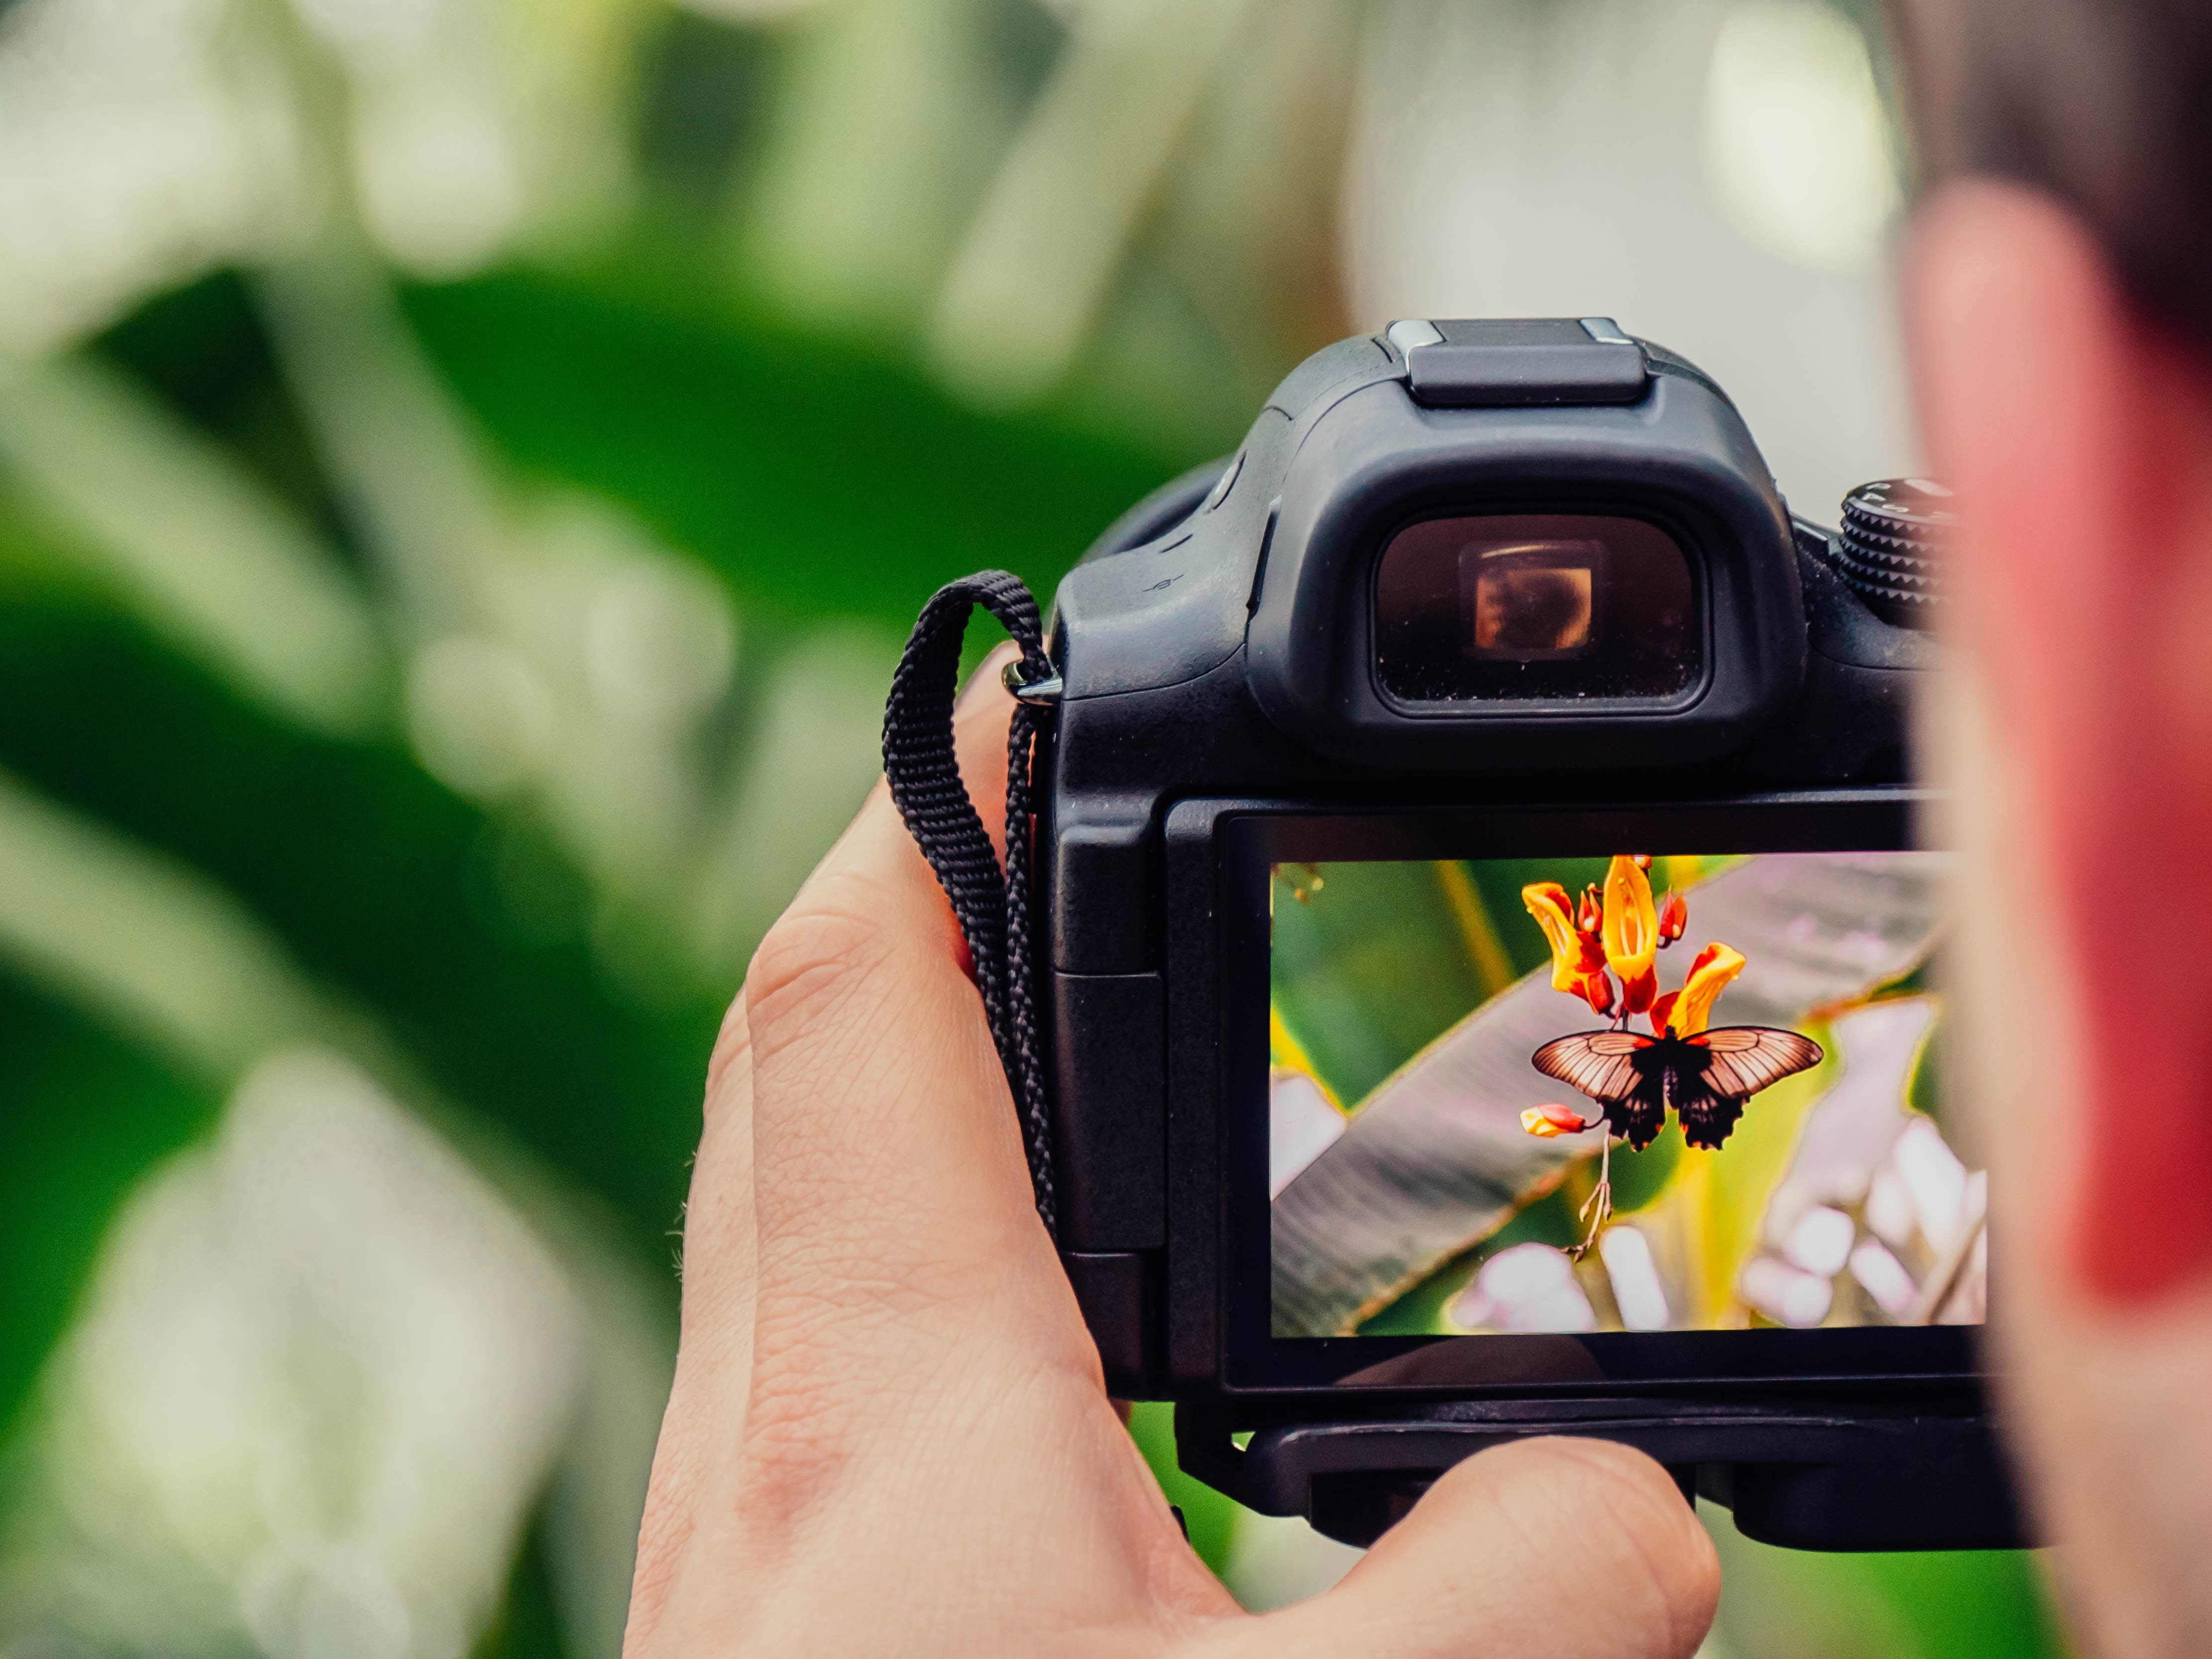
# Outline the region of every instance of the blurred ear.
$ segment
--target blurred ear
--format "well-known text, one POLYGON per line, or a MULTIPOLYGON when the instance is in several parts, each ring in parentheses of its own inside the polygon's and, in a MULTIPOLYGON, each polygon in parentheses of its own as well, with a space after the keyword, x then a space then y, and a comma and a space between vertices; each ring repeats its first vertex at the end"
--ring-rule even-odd
MULTIPOLYGON (((2138 317, 2100 251, 2063 209, 2022 189, 1972 183, 1948 187, 1923 210, 1908 266, 1906 295, 1923 429, 1936 474, 1960 496, 1956 633, 2018 820, 2004 830, 2020 857, 2004 878, 2035 884, 2013 896, 2043 937, 2020 939, 2025 957, 2009 994, 2033 987, 2037 1002, 1998 1011, 2006 1042, 2071 1048, 2076 1061, 2040 1073, 2064 1097, 2043 1112, 2060 1145, 2002 1149, 1998 1158, 2059 1159, 2045 1188, 2067 1218, 2060 1260, 2093 1298, 2135 1302, 2165 1291, 2212 1268, 2212 372, 2197 351, 2138 317)), ((1972 884, 1982 903, 2007 902, 2001 883, 1972 884)), ((2004 1133, 2004 1101, 1984 1127, 2004 1133)))

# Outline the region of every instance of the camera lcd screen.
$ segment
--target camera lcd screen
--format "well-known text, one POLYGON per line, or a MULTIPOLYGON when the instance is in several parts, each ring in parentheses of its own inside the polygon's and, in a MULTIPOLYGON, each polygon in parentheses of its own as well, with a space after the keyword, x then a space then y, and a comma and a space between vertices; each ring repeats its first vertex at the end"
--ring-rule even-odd
POLYGON ((1984 1177, 1949 1110, 1942 1082, 1944 1017, 1929 966, 1943 930, 1947 854, 1895 850, 1270 863, 1267 1187, 1274 1339, 1405 1338, 1969 1325, 1983 1321, 1989 1275, 1984 1177))

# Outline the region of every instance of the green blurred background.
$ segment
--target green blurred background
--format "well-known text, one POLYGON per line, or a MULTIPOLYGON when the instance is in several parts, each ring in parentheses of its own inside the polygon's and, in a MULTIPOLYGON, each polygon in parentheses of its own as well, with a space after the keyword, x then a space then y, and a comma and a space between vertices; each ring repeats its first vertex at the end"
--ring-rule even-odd
MULTIPOLYGON (((1905 165, 1868 8, 1808 0, 0 0, 0 1652, 46 1655, 613 1656, 673 1337, 677 1238, 706 1052, 752 945, 873 779, 880 702, 905 624, 936 583, 987 564, 1016 569, 1042 592, 1129 500, 1235 441, 1269 386, 1311 349, 1399 315, 1610 314, 1698 358, 1736 392, 1792 498, 1817 517, 1850 483, 1910 465, 1885 268, 1905 165)), ((2033 1562, 2020 1557, 1826 1559, 1753 1548, 1717 1516, 1729 1582, 1711 1652, 1747 1658, 2055 1651, 2033 1562)), ((1208 1559, 1254 1607, 1311 1594, 1350 1559, 1298 1524, 1243 1515, 1172 1473, 1161 1412, 1135 1423, 1208 1559)))

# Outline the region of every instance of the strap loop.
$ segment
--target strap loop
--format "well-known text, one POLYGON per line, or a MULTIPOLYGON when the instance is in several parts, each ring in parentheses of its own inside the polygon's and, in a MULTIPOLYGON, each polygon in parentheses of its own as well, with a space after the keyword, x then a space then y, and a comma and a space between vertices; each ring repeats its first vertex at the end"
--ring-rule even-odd
POLYGON ((1038 605, 1024 582, 1009 573, 990 569, 945 586, 920 613, 893 680, 883 732, 885 775, 894 802, 944 888, 969 949, 989 1025, 1020 1118, 1037 1210, 1049 1234, 1057 1232, 1048 1115, 1033 987, 1034 964, 1030 915, 1032 860, 1031 763, 1036 734, 1049 714, 1049 702, 1022 692, 1045 690, 1056 672, 1044 651, 1038 605), (967 621, 977 605, 988 610, 1016 641, 1022 655, 1007 671, 1017 700, 1009 734, 1004 874, 957 769, 952 721, 959 660, 967 621))

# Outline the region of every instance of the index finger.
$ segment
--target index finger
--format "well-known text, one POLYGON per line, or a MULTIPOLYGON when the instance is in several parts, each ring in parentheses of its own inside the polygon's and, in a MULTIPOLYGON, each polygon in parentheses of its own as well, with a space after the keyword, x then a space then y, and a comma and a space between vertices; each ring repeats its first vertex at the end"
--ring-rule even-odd
MULTIPOLYGON (((949 902, 881 786, 755 955, 744 993, 754 1078, 753 1132, 762 1317, 779 1295, 914 1310, 984 1285, 998 1305, 1010 1281, 1030 1280, 1041 1306, 1073 1321, 1073 1304, 1036 1213, 1016 1114, 949 902)), ((955 726, 963 771, 987 824, 1002 817, 1006 732, 1012 702, 988 668, 960 708, 955 726)))

